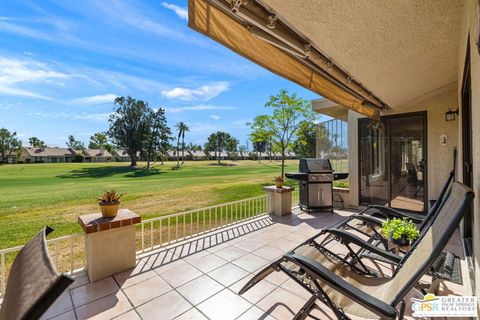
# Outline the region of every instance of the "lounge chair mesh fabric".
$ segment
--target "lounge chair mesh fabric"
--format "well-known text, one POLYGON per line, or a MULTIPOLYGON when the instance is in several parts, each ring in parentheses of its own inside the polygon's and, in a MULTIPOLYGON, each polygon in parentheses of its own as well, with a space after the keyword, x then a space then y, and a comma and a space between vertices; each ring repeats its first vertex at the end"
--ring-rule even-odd
MULTIPOLYGON (((352 285, 374 297, 390 305, 395 306, 403 297, 406 286, 411 280, 413 275, 417 273, 427 264, 432 262, 432 256, 436 254, 434 248, 441 251, 443 248, 438 248, 439 244, 446 243, 449 239, 444 239, 448 224, 454 217, 457 213, 461 204, 465 201, 465 195, 469 190, 462 185, 456 183, 452 189, 452 193, 440 211, 436 220, 424 235, 421 241, 417 242, 417 246, 402 266, 397 271, 392 278, 384 278, 368 277, 362 276, 321 253, 314 247, 307 244, 295 250, 295 254, 307 257, 319 263, 352 285)), ((318 284, 325 292, 336 306, 353 315, 374 319, 379 317, 377 315, 353 301, 343 294, 336 291, 320 280, 317 280, 318 284)), ((286 262, 281 264, 291 270, 299 269, 299 266, 290 262, 286 262)))
POLYGON ((57 272, 51 261, 47 251, 46 242, 46 235, 53 230, 47 227, 38 234, 23 247, 13 262, 8 279, 5 295, 0 310, 0 320, 23 319, 38 319, 58 297, 73 281, 68 277, 57 272))

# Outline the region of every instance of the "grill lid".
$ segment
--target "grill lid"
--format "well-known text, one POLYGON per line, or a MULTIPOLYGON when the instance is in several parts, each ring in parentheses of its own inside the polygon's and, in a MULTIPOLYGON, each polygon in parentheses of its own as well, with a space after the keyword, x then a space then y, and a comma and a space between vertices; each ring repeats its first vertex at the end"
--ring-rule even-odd
POLYGON ((299 171, 302 172, 306 173, 319 172, 332 172, 332 169, 331 164, 329 159, 309 158, 302 158, 304 159, 300 159, 299 166, 299 171))

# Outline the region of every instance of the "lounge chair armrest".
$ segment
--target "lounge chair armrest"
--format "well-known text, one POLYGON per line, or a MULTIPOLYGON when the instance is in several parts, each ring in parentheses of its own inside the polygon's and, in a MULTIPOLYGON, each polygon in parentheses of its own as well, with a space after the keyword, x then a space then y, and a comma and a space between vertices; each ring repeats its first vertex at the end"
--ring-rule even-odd
POLYGON ((342 242, 343 241, 354 244, 367 250, 391 261, 395 263, 399 263, 402 258, 394 253, 381 249, 362 239, 348 232, 342 230, 336 229, 330 229, 328 228, 323 230, 329 233, 336 237, 340 238, 342 242))
POLYGON ((368 224, 372 224, 377 226, 381 226, 383 222, 384 221, 376 217, 374 217, 370 215, 365 215, 361 213, 357 213, 359 214, 354 214, 339 222, 331 227, 332 228, 336 228, 341 229, 346 226, 350 222, 353 220, 359 220, 368 224))
POLYGON ((407 218, 418 224, 422 222, 424 218, 424 216, 422 216, 414 214, 402 212, 391 208, 378 205, 370 205, 369 208, 375 209, 377 210, 387 218, 407 218))
POLYGON ((371 224, 382 227, 381 226, 384 221, 375 217, 367 215, 352 215, 350 218, 350 220, 352 220, 356 219, 364 222, 368 224, 371 224))
POLYGON ((381 316, 386 316, 392 319, 396 317, 397 313, 394 307, 375 297, 366 292, 363 291, 354 286, 332 272, 327 268, 315 261, 305 256, 297 255, 293 253, 288 253, 285 257, 289 260, 301 266, 308 274, 325 283, 332 288, 348 297, 366 308, 381 316))

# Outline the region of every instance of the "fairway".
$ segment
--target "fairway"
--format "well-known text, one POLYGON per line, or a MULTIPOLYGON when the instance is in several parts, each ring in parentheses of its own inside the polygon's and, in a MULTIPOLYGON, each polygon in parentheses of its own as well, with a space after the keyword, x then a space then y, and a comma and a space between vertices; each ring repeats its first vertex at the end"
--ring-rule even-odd
MULTIPOLYGON (((125 193, 121 207, 130 209, 142 215, 143 219, 247 198, 263 194, 262 186, 273 184, 273 177, 280 174, 280 162, 265 160, 261 162, 245 160, 221 162, 232 166, 216 166, 214 161, 187 161, 179 170, 173 170, 176 162, 167 162, 163 165, 157 164, 149 171, 144 170, 145 163, 139 163, 138 168, 130 168, 127 163, 75 163, 8 165, 0 166, 0 248, 6 248, 24 243, 44 226, 49 225, 55 229, 55 237, 82 231, 77 222, 77 216, 98 211, 97 197, 105 190, 114 188, 118 192, 125 193)), ((298 160, 288 160, 286 171, 298 171, 298 160)), ((295 184, 294 180, 288 183, 295 184)))

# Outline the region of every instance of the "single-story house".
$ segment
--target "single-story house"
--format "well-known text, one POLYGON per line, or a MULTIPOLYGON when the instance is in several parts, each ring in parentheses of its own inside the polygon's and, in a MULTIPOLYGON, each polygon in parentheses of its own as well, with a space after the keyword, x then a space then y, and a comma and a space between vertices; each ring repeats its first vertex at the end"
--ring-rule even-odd
POLYGON ((297 159, 297 156, 295 152, 291 151, 287 151, 286 154, 286 158, 289 159, 297 159))
POLYGON ((129 155, 125 149, 114 149, 113 151, 112 149, 112 154, 116 159, 117 161, 122 162, 127 162, 131 160, 129 155))
POLYGON ((71 162, 75 159, 76 151, 71 148, 57 148, 41 147, 37 148, 33 147, 25 147, 22 152, 21 157, 25 162, 30 163, 42 162, 49 163, 67 162, 71 162))
POLYGON ((85 160, 85 162, 110 162, 115 161, 115 158, 111 153, 104 149, 84 149, 82 152, 84 156, 85 160))
MULTIPOLYGON (((126 149, 113 149, 111 153, 114 157, 115 157, 116 161, 123 162, 130 162, 131 160, 131 158, 126 149)), ((137 160, 140 159, 140 152, 137 152, 137 160)))
POLYGON ((201 150, 186 150, 186 156, 188 153, 188 158, 191 160, 204 160, 206 157, 206 153, 201 150))
POLYGON ((167 160, 172 161, 177 159, 177 155, 176 150, 168 150, 166 154, 166 156, 167 160))
MULTIPOLYGON (((13 164, 17 163, 18 159, 18 155, 16 154, 11 154, 10 156, 6 156, 7 159, 6 159, 5 163, 9 164, 13 164)), ((2 155, 0 155, 0 164, 4 163, 2 155)))

